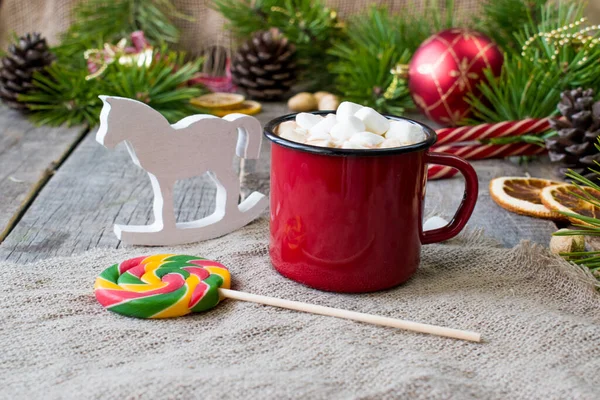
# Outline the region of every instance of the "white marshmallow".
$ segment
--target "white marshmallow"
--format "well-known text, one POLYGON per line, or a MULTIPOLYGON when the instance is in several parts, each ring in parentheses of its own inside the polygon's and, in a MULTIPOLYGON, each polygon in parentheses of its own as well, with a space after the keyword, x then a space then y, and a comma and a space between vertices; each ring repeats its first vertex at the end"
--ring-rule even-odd
POLYGON ((444 227, 448 224, 448 221, 440 217, 436 216, 429 218, 423 225, 423 231, 427 231, 436 229, 444 227))
POLYGON ((306 144, 315 146, 324 147, 337 147, 334 142, 330 141, 332 140, 322 139, 316 139, 314 140, 310 140, 306 142, 306 144))
POLYGON ((364 146, 357 143, 352 142, 348 141, 345 141, 341 146, 341 148, 346 149, 369 149, 369 147, 364 146))
POLYGON ((354 116, 349 116, 344 120, 340 122, 338 117, 338 122, 331 129, 330 134, 335 140, 342 141, 348 140, 351 136, 355 133, 361 132, 367 130, 364 124, 361 120, 354 116))
POLYGON ((310 113, 300 113, 296 115, 296 122, 301 128, 309 130, 310 129, 324 119, 324 118, 319 115, 312 114, 310 113))
POLYGON ((329 114, 324 118, 316 124, 309 129, 309 133, 312 137, 312 135, 321 135, 325 133, 329 134, 333 126, 337 124, 337 119, 335 114, 329 114))
POLYGON ((354 116, 356 112, 357 112, 364 107, 358 104, 346 101, 341 103, 338 107, 336 111, 337 116, 339 120, 344 120, 350 116, 354 116))
POLYGON ((367 131, 372 132, 379 135, 383 135, 389 128, 390 124, 387 118, 378 113, 374 109, 367 107, 365 107, 356 112, 355 116, 361 120, 362 120, 366 127, 367 131))
POLYGON ((294 130, 299 127, 295 121, 286 121, 278 125, 277 130, 277 134, 281 136, 283 134, 287 132, 290 132, 294 130))
POLYGON ((402 147, 403 145, 403 143, 396 139, 386 139, 378 146, 381 148, 389 148, 402 147))
POLYGON ((413 124, 409 122, 399 121, 390 121, 390 125, 389 129, 384 136, 388 139, 395 139, 401 142, 405 145, 413 144, 421 142, 426 139, 425 133, 423 132, 422 128, 417 125, 413 124))
POLYGON ((287 121, 282 123, 278 127, 277 132, 280 137, 296 142, 303 143, 305 142, 309 132, 301 128, 293 121, 287 121))
POLYGON ((300 143, 304 143, 307 139, 307 132, 305 131, 300 128, 293 131, 287 132, 284 132, 286 133, 280 135, 280 137, 296 142, 300 143))
POLYGON ((307 139, 307 141, 316 140, 328 140, 332 141, 333 139, 329 133, 321 131, 317 131, 313 133, 309 133, 307 139))
POLYGON ((381 136, 370 132, 364 131, 366 132, 361 132, 353 134, 349 141, 349 142, 370 148, 374 148, 381 144, 385 139, 381 136))

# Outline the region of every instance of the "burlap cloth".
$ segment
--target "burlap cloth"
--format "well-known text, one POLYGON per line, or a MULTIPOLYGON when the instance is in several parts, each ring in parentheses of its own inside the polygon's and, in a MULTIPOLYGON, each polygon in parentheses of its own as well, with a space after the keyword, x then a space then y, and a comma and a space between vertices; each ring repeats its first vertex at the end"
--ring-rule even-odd
MULTIPOLYGON (((0 48, 5 48, 10 31, 22 34, 33 30, 42 32, 49 39, 50 43, 57 43, 59 33, 65 30, 71 22, 71 10, 73 5, 84 0, 0 0, 0 48)), ((220 14, 209 7, 213 0, 172 0, 177 9, 194 20, 179 19, 175 20, 182 33, 179 47, 194 54, 199 54, 206 46, 218 45, 226 47, 231 47, 231 37, 223 28, 224 19, 220 14)), ((325 0, 327 5, 337 10, 342 18, 362 11, 372 4, 384 5, 388 6, 391 12, 398 12, 402 10, 419 11, 424 7, 425 1, 419 0, 325 0)), ((479 0, 456 0, 456 9, 464 16, 476 13, 480 8, 479 0)))
MULTIPOLYGON (((65 30, 71 22, 71 10, 74 4, 84 0, 0 0, 0 48, 5 48, 11 32, 22 34, 33 30, 41 32, 48 37, 51 43, 57 43, 59 33, 65 30)), ((223 28, 224 20, 220 14, 210 9, 209 5, 213 0, 171 0, 184 14, 192 17, 193 21, 181 19, 175 21, 182 33, 181 42, 178 47, 197 55, 207 46, 218 45, 228 47, 232 44, 230 36, 223 28)), ((362 11, 371 4, 386 5, 391 12, 419 11, 423 9, 426 0, 325 0, 327 5, 337 10, 340 16, 344 18, 362 11)), ((481 10, 481 0, 455 0, 455 8, 461 20, 469 20, 481 10)), ((600 23, 600 0, 590 0, 586 14, 591 23, 600 23)))
POLYGON ((524 243, 512 249, 501 249, 478 233, 469 233, 444 244, 424 246, 422 265, 413 279, 396 289, 372 294, 348 295, 319 292, 281 277, 270 266, 267 251, 267 222, 263 219, 225 237, 190 246, 167 249, 132 248, 117 250, 98 250, 68 258, 41 261, 30 265, 2 265, 3 276, 0 285, 0 336, 3 345, 0 354, 1 397, 5 399, 104 398, 109 399, 186 398, 321 399, 356 398, 597 399, 600 364, 600 297, 583 272, 549 255, 546 250, 524 243), (105 311, 95 300, 92 288, 96 276, 107 266, 124 258, 163 251, 201 255, 219 260, 230 267, 234 277, 234 289, 261 294, 482 332, 486 343, 477 344, 235 301, 227 300, 210 312, 169 320, 135 320, 105 311))

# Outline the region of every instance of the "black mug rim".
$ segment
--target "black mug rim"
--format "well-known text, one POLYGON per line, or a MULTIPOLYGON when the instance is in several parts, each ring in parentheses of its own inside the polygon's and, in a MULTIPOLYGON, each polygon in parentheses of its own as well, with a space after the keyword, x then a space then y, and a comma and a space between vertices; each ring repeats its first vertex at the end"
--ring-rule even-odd
MULTIPOLYGON (((434 145, 437 140, 437 136, 434 130, 428 126, 422 123, 412 119, 386 114, 382 115, 388 119, 398 121, 406 121, 417 125, 422 128, 426 135, 426 140, 412 145, 391 148, 379 149, 346 149, 316 146, 295 142, 281 137, 275 133, 276 127, 283 122, 289 121, 294 119, 298 113, 291 113, 273 119, 266 124, 263 130, 265 137, 274 143, 289 148, 306 152, 323 155, 340 156, 376 156, 401 154, 425 150, 434 145)), ((317 115, 324 115, 337 112, 334 110, 326 110, 324 111, 316 111, 311 113, 317 115)))

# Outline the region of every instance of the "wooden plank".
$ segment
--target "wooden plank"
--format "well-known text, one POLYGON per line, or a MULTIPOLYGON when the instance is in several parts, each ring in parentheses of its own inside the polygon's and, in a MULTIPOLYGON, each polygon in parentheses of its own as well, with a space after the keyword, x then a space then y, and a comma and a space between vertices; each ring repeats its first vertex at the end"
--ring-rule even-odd
MULTIPOLYGON (((112 231, 114 223, 146 224, 152 222, 152 191, 148 177, 140 168, 135 167, 122 143, 115 151, 109 151, 96 142, 93 133, 87 136, 43 189, 17 226, 0 246, 0 258, 20 262, 25 262, 57 255, 67 255, 97 247, 117 247, 121 244, 112 231)), ((179 182, 176 186, 177 216, 179 221, 200 218, 209 214, 213 209, 212 200, 216 191, 206 178, 196 178, 179 182)))
MULTIPOLYGON (((25 262, 57 255, 68 255, 97 247, 117 247, 121 245, 112 231, 114 223, 135 224, 147 224, 152 222, 152 192, 149 180, 142 170, 134 166, 123 145, 119 145, 115 151, 109 151, 94 141, 94 134, 89 134, 44 188, 18 225, 0 246, 0 258, 20 262, 25 262)), ((175 189, 177 221, 187 221, 201 218, 213 212, 216 189, 207 176, 178 182, 175 189)), ((268 103, 265 112, 256 116, 264 123, 275 115, 268 103)), ((240 160, 236 158, 236 167, 239 171, 240 160)))
MULTIPOLYGON (((550 168, 547 161, 543 160, 530 163, 528 167, 522 166, 507 160, 482 160, 473 162, 479 179, 479 192, 478 201, 468 226, 472 228, 483 228, 487 236, 495 238, 505 246, 511 247, 517 244, 522 240, 528 240, 545 245, 549 244, 550 236, 557 229, 554 222, 520 215, 507 211, 498 206, 490 197, 488 187, 491 179, 502 176, 526 176, 528 173, 533 176, 549 177, 550 168)), ((460 203, 464 189, 464 181, 461 176, 449 179, 432 181, 427 184, 426 208, 427 212, 450 218, 460 203)))
POLYGON ((79 142, 85 132, 85 128, 81 126, 69 128, 36 127, 29 122, 19 113, 4 107, 0 108, 0 243, 7 236, 39 191, 52 175, 57 167, 79 142))
MULTIPOLYGON (((15 229, 0 246, 0 259, 22 262, 58 255, 68 255, 96 247, 119 247, 120 243, 113 234, 112 227, 114 223, 148 224, 152 219, 152 193, 149 180, 141 170, 134 166, 122 145, 115 151, 108 151, 95 142, 93 135, 89 135, 64 163, 40 193, 15 229)), ((546 242, 550 232, 554 229, 551 223, 510 214, 496 207, 487 194, 487 181, 492 176, 508 174, 524 174, 522 167, 502 161, 485 161, 475 163, 481 182, 480 200, 470 226, 483 228, 509 246, 517 243, 520 238, 527 238, 542 243, 546 242)), ((204 217, 213 211, 215 188, 207 178, 201 177, 180 182, 176 186, 176 204, 178 221, 185 221, 204 217)), ((447 181, 431 182, 428 187, 427 209, 437 208, 444 214, 452 214, 462 194, 462 179, 455 178, 447 181)), ((242 160, 240 170, 243 185, 248 191, 257 190, 268 194, 270 143, 264 141, 260 160, 242 160)), ((267 103, 258 117, 263 124, 274 117, 287 113, 286 105, 279 103, 267 103)))
MULTIPOLYGON (((268 139, 264 138, 261 150, 261 157, 257 160, 242 160, 240 168, 240 173, 242 185, 242 194, 243 196, 254 191, 258 191, 265 194, 269 194, 270 166, 270 153, 271 143, 268 139)), ((260 119, 263 126, 272 119, 290 113, 286 103, 270 103, 263 106, 263 111, 260 115, 260 119)))

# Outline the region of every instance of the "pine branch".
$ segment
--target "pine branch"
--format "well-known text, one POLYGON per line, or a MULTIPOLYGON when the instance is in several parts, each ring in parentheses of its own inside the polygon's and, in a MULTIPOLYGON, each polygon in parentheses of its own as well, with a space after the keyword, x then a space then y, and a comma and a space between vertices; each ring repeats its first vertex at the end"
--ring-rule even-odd
POLYGON ((383 113, 402 114, 406 108, 413 107, 405 79, 397 80, 397 85, 390 88, 394 78, 390 71, 398 64, 408 64, 412 55, 425 39, 435 32, 454 25, 453 1, 445 1, 447 13, 442 15, 438 2, 434 0, 427 4, 423 13, 407 17, 406 13, 391 16, 385 8, 372 7, 363 15, 355 16, 348 21, 347 38, 337 41, 329 52, 336 60, 330 64, 329 71, 335 78, 335 87, 344 99, 372 107, 383 113))
POLYGON ((496 78, 490 70, 485 70, 483 82, 478 86, 482 95, 481 99, 471 94, 466 101, 473 106, 473 119, 466 123, 475 124, 482 122, 498 122, 531 118, 544 118, 555 114, 556 105, 560 99, 560 94, 566 82, 562 74, 557 74, 547 70, 546 66, 537 61, 531 61, 514 55, 506 54, 500 77, 496 78))
POLYGON ((504 145, 502 144, 522 143, 535 144, 544 147, 545 145, 545 139, 554 135, 554 131, 538 135, 524 135, 504 137, 494 138, 485 140, 481 140, 482 143, 488 144, 497 144, 504 145))
POLYGON ((531 23, 537 24, 541 19, 541 12, 548 0, 485 0, 482 6, 482 17, 478 18, 476 22, 476 29, 490 37, 499 47, 505 51, 520 51, 520 47, 514 35, 523 30, 525 26, 531 23))
POLYGON ((179 18, 183 17, 176 9, 169 0, 89 0, 77 4, 73 10, 74 22, 63 35, 60 46, 53 49, 60 59, 72 61, 81 67, 81 61, 78 56, 87 49, 94 48, 101 48, 106 41, 112 43, 129 36, 131 32, 142 30, 150 43, 158 46, 167 43, 176 43, 179 38, 179 31, 172 22, 172 18, 179 18))
POLYGON ((200 95, 202 91, 196 87, 187 87, 187 83, 200 69, 203 60, 198 58, 195 62, 184 63, 184 54, 172 52, 166 54, 161 52, 159 57, 155 57, 152 65, 148 67, 127 66, 116 63, 112 65, 114 71, 109 71, 109 79, 102 79, 107 85, 102 89, 105 94, 136 99, 144 102, 160 113, 171 122, 175 122, 184 117, 198 113, 198 109, 190 104, 191 99, 200 95))
POLYGON ((241 41, 246 40, 256 31, 274 27, 279 29, 296 47, 298 61, 301 71, 301 79, 313 81, 313 86, 321 88, 329 83, 326 71, 326 66, 331 60, 326 52, 331 46, 334 40, 342 36, 342 31, 336 13, 330 9, 320 0, 215 0, 212 6, 228 20, 226 28, 232 31, 235 37, 241 41))
POLYGON ((154 55, 151 66, 123 65, 115 62, 109 66, 100 79, 84 80, 88 73, 84 68, 72 69, 68 66, 55 63, 46 69, 47 74, 35 73, 34 78, 34 89, 24 95, 19 96, 19 100, 27 103, 32 112, 28 115, 36 124, 58 125, 64 124, 73 125, 84 123, 93 126, 97 124, 102 104, 98 96, 102 94, 133 98, 144 102, 165 116, 169 121, 174 122, 188 115, 195 114, 198 110, 189 103, 190 99, 201 94, 201 89, 186 86, 187 82, 199 69, 202 60, 183 64, 183 55, 161 51, 159 56, 154 55))
POLYGON ((413 106, 405 80, 400 82, 398 86, 391 94, 388 90, 394 78, 390 71, 397 63, 407 63, 411 59, 408 50, 399 55, 395 48, 389 47, 381 49, 377 54, 372 54, 369 50, 352 48, 340 44, 330 52, 341 60, 331 65, 330 72, 336 76, 336 90, 341 93, 343 99, 371 107, 382 113, 400 115, 404 113, 405 109, 413 106), (374 58, 378 62, 373 62, 374 58))
MULTIPOLYGON (((538 39, 531 43, 525 52, 506 52, 501 74, 497 79, 490 71, 484 71, 484 78, 479 87, 482 95, 480 99, 471 94, 466 100, 474 107, 474 117, 466 123, 496 122, 529 118, 544 118, 555 114, 555 108, 560 99, 560 93, 566 89, 582 86, 598 90, 600 86, 600 76, 597 72, 597 65, 600 58, 600 46, 590 47, 586 53, 576 46, 560 44, 556 41, 538 39)), ((560 2, 556 5, 546 5, 540 12, 541 20, 534 29, 533 25, 524 26, 522 32, 514 35, 519 48, 523 47, 528 38, 540 32, 547 32, 578 20, 581 14, 581 5, 568 2, 560 2)))
POLYGON ((271 12, 271 8, 276 6, 281 2, 274 0, 215 0, 213 3, 213 8, 224 16, 228 20, 224 28, 228 30, 237 38, 241 39, 250 37, 255 32, 270 27, 269 17, 271 12))
MULTIPOLYGON (((564 231, 559 231, 553 234, 556 236, 571 236, 575 235, 592 236, 600 236, 600 219, 572 213, 560 212, 564 215, 570 218, 582 222, 574 226, 581 228, 564 231)), ((582 251, 584 252, 560 253, 566 260, 585 267, 600 281, 600 252, 596 251, 582 251)), ((569 170, 566 175, 570 179, 571 179, 584 195, 578 195, 572 191, 571 194, 585 203, 597 208, 600 201, 600 199, 581 189, 582 186, 587 186, 600 192, 600 186, 576 172, 569 170)))
POLYGON ((28 116, 35 124, 56 126, 64 124, 68 126, 82 124, 95 125, 102 106, 98 98, 98 89, 95 81, 86 81, 87 70, 82 69, 72 70, 57 63, 55 63, 45 69, 45 73, 35 72, 33 82, 34 88, 27 93, 19 96, 19 101, 26 103, 31 111, 28 116))

